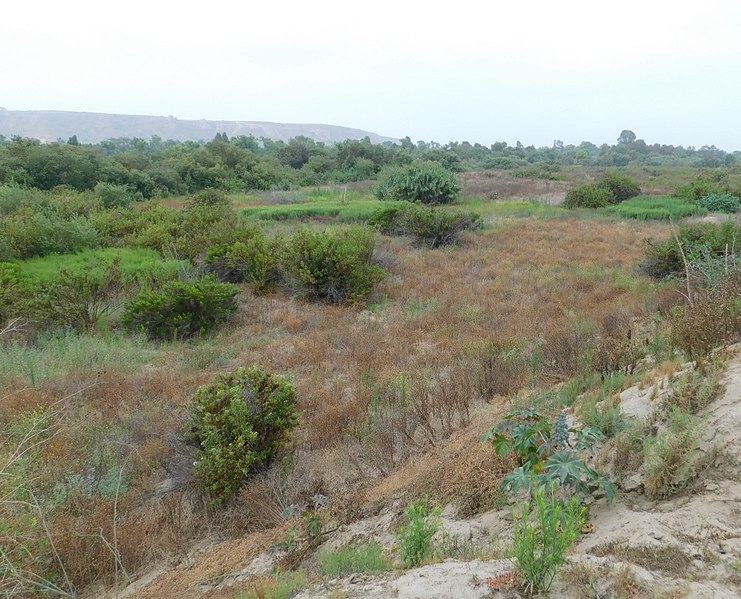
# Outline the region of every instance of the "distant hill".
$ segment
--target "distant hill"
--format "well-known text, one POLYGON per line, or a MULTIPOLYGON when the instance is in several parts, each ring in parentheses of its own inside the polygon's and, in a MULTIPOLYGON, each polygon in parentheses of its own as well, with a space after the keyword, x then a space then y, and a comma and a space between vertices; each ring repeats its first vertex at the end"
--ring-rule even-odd
POLYGON ((285 141, 301 135, 326 143, 335 143, 351 139, 361 139, 367 136, 374 143, 398 140, 362 130, 325 124, 293 124, 247 121, 199 120, 183 120, 173 117, 129 115, 63 111, 13 111, 0 108, 0 134, 8 138, 14 135, 34 138, 49 142, 60 139, 66 140, 75 134, 80 143, 96 143, 103 140, 120 137, 148 139, 155 134, 165 140, 212 140, 217 133, 225 132, 230 137, 247 135, 285 141))

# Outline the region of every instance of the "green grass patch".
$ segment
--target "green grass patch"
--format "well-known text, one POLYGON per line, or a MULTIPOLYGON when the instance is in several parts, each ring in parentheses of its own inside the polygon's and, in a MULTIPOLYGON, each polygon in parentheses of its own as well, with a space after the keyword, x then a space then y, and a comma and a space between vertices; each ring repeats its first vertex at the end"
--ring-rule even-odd
POLYGON ((332 220, 340 222, 364 222, 381 206, 381 202, 370 196, 351 191, 315 189, 301 194, 286 195, 278 200, 286 203, 273 203, 243 207, 240 211, 241 214, 255 219, 280 221, 293 220, 332 220))
POLYGON ((275 575, 262 577, 252 582, 250 586, 244 591, 236 593, 235 597, 238 599, 288 599, 295 596, 298 592, 309 586, 310 582, 305 573, 299 570, 294 572, 289 571, 276 573, 275 575))
POLYGON ((631 218, 641 220, 661 220, 678 219, 690 216, 695 216, 708 214, 706 209, 684 199, 668 196, 641 195, 605 209, 608 212, 624 218, 631 218))
POLYGON ((19 263, 21 274, 37 282, 50 282, 58 278, 60 268, 76 274, 87 272, 98 272, 102 275, 104 270, 111 265, 116 257, 120 258, 120 269, 125 278, 132 281, 165 280, 176 278, 180 271, 191 269, 186 261, 162 258, 155 250, 140 248, 106 248, 87 250, 74 254, 50 255, 26 260, 19 263))
POLYGON ((381 572, 392 570, 391 560, 383 552, 383 548, 375 541, 363 543, 352 543, 333 550, 324 550, 318 554, 318 563, 322 574, 333 577, 340 577, 355 573, 381 572))

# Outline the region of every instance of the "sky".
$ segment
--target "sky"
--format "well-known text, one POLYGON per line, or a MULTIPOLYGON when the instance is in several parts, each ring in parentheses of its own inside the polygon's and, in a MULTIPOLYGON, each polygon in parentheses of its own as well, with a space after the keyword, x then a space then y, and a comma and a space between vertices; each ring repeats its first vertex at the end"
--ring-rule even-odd
POLYGON ((259 2, 130 0, 113 3, 89 0, 7 0, 0 9, 0 106, 10 110, 62 110, 174 116, 183 119, 212 119, 332 124, 358 128, 388 136, 440 142, 461 141, 549 146, 558 138, 566 144, 615 143, 622 129, 630 129, 647 142, 691 146, 713 145, 729 151, 741 150, 741 0, 627 0, 607 2, 597 0, 457 1, 376 0, 363 2, 316 0, 259 2))

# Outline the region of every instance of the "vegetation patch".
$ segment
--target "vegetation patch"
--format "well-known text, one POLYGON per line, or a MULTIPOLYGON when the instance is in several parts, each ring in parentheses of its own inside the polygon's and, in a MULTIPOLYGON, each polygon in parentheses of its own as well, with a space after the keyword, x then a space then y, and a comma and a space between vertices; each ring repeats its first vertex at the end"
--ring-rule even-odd
POLYGON ((699 216, 707 214, 707 208, 700 204, 688 201, 686 199, 669 196, 640 195, 627 200, 617 205, 608 207, 608 211, 621 217, 642 220, 677 220, 691 216, 699 216))

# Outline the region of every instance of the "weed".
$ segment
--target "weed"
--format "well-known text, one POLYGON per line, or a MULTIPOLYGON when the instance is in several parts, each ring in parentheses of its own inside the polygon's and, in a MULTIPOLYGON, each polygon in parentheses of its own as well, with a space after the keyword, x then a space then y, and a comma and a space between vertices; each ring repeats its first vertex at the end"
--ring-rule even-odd
POLYGON ((432 539, 440 525, 440 519, 441 509, 439 505, 431 506, 428 498, 424 497, 409 504, 403 512, 403 522, 397 533, 397 545, 400 558, 405 568, 411 568, 420 564, 424 559, 430 555, 433 549, 432 539))
POLYGON ((289 571, 287 572, 279 572, 272 576, 261 577, 254 581, 246 591, 238 592, 236 596, 239 599, 289 599, 297 593, 309 585, 309 580, 306 574, 301 571, 289 571))
POLYGON ((520 504, 515 520, 514 554, 517 559, 517 568, 524 578, 526 592, 531 596, 541 592, 547 593, 558 569, 565 561, 566 551, 576 540, 586 520, 586 508, 582 507, 577 497, 573 496, 566 503, 558 497, 555 482, 548 487, 537 487, 533 492, 531 500, 520 504))

